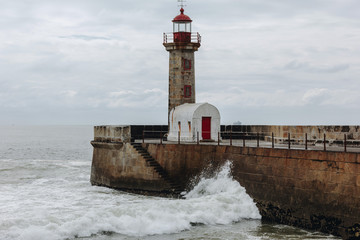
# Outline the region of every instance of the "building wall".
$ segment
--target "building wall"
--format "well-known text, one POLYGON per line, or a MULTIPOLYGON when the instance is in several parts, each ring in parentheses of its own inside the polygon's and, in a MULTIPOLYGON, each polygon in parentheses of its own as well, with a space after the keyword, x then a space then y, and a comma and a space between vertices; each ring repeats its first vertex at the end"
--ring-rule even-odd
POLYGON ((210 104, 205 104, 203 108, 198 108, 195 113, 194 116, 193 123, 194 121, 195 126, 198 126, 198 128, 193 130, 196 132, 199 132, 199 136, 200 140, 203 140, 202 133, 203 129, 202 128, 202 118, 205 117, 211 117, 211 140, 218 141, 218 138, 220 129, 220 125, 221 119, 219 110, 214 106, 210 104))
POLYGON ((199 141, 203 141, 202 134, 202 117, 211 117, 211 139, 217 142, 218 138, 218 134, 220 130, 220 114, 217 108, 211 104, 205 103, 199 103, 195 104, 184 104, 177 107, 171 110, 170 115, 170 123, 169 134, 167 138, 168 141, 178 141, 180 131, 180 140, 184 142, 197 142, 197 133, 199 133, 199 141))
POLYGON ((264 219, 305 228, 317 230, 341 236, 346 238, 360 234, 360 155, 355 153, 329 152, 258 148, 245 148, 232 146, 190 145, 166 145, 144 144, 151 154, 174 179, 178 179, 179 183, 185 186, 190 184, 192 179, 211 166, 214 170, 228 160, 233 163, 232 176, 246 188, 247 192, 256 202, 264 219))

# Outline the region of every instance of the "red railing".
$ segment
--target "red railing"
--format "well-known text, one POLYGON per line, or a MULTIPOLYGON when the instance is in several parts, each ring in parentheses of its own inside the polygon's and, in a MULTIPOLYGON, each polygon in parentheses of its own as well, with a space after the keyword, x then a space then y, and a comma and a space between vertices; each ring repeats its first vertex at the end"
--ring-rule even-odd
MULTIPOLYGON (((163 43, 174 43, 174 33, 164 33, 163 36, 163 43)), ((200 45, 201 41, 201 37, 199 33, 197 32, 195 33, 191 33, 191 35, 190 42, 193 43, 199 43, 200 45)))

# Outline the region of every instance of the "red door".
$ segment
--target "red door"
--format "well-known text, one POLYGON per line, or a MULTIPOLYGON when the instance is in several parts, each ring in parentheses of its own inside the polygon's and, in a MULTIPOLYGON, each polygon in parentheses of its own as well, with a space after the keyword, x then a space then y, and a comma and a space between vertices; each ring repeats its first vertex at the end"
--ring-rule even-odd
POLYGON ((211 138, 211 117, 202 117, 202 139, 205 140, 210 140, 211 138))

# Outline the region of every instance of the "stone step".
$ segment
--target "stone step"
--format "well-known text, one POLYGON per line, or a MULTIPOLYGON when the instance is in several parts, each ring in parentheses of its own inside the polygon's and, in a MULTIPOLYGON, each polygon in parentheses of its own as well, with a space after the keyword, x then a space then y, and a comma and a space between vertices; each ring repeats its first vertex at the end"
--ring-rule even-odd
POLYGON ((157 162, 153 161, 154 162, 149 162, 150 166, 157 167, 161 167, 162 168, 157 162))
POLYGON ((156 168, 158 169, 154 169, 159 173, 161 173, 162 177, 165 179, 169 180, 167 179, 168 177, 168 176, 164 169, 160 168, 156 168))
POLYGON ((146 149, 144 149, 140 143, 131 143, 131 144, 134 148, 144 159, 149 165, 151 167, 168 183, 170 187, 170 191, 174 194, 179 196, 179 198, 183 198, 180 193, 184 191, 183 190, 181 186, 172 179, 168 175, 164 168, 150 155, 146 149))
POLYGON ((158 166, 162 168, 160 164, 158 163, 153 159, 152 159, 148 161, 149 164, 153 166, 158 166))

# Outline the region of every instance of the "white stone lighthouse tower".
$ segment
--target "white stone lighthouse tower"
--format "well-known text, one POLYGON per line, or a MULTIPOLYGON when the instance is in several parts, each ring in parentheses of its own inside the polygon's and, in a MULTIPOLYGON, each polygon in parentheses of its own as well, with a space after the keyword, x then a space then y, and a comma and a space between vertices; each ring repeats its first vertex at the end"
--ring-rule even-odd
POLYGON ((190 17, 184 14, 184 9, 180 8, 180 14, 173 19, 173 33, 164 33, 164 40, 163 44, 169 53, 169 92, 168 115, 169 117, 170 111, 175 107, 187 103, 195 103, 195 62, 194 53, 197 51, 201 44, 201 38, 199 33, 191 33, 192 27, 191 25, 192 21, 190 17))

